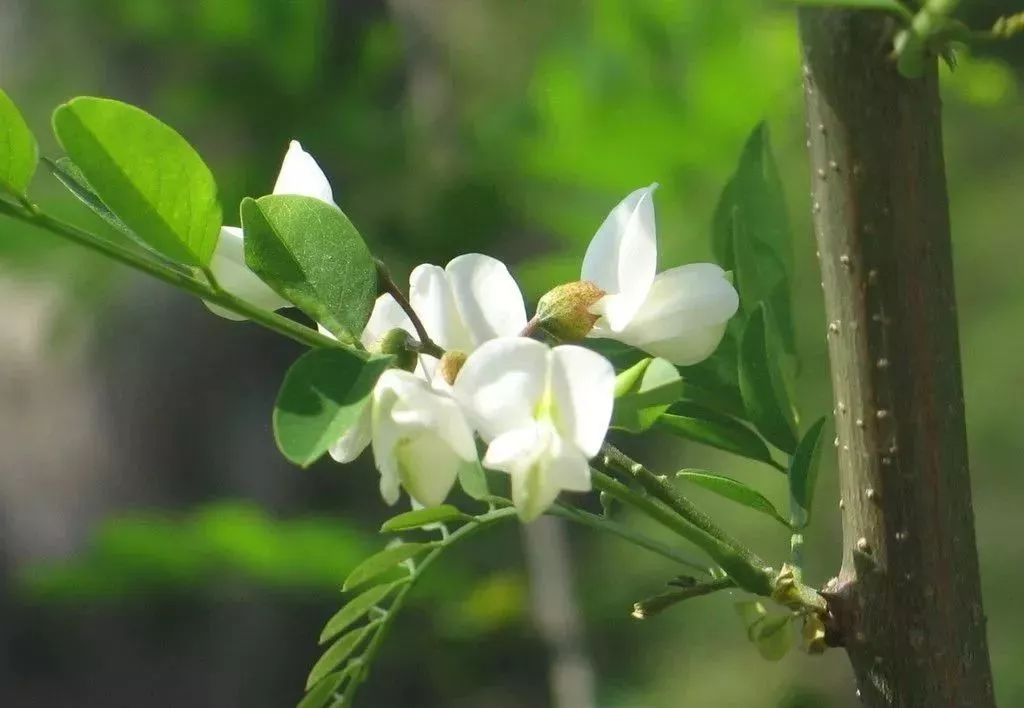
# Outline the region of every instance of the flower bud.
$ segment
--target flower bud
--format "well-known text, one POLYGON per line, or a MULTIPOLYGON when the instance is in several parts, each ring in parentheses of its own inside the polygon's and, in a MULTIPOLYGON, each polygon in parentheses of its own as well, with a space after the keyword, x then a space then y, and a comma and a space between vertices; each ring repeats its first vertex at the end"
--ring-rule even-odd
POLYGON ((540 327, 556 338, 567 341, 575 341, 583 339, 592 329, 599 316, 592 313, 591 308, 607 293, 589 281, 578 281, 558 286, 546 293, 539 301, 536 316, 540 327))
POLYGON ((467 358, 467 354, 464 351, 452 350, 446 352, 440 360, 438 371, 449 386, 453 386, 458 375, 467 358))
POLYGON ((395 366, 400 369, 411 372, 415 370, 418 359, 417 353, 413 348, 415 341, 407 331, 401 328, 394 328, 385 333, 373 348, 385 355, 391 355, 395 357, 395 366))

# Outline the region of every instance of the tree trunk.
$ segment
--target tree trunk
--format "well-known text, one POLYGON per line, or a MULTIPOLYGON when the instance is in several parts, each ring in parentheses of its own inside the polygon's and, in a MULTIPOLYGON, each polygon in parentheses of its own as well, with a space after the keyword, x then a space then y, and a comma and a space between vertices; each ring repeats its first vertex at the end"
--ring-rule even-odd
POLYGON ((867 706, 994 707, 973 525, 937 76, 934 60, 922 79, 901 78, 891 57, 894 21, 880 12, 804 8, 800 13, 815 228, 828 318, 827 333, 834 389, 844 542, 842 570, 826 591, 833 617, 828 638, 847 648, 862 700, 867 706))

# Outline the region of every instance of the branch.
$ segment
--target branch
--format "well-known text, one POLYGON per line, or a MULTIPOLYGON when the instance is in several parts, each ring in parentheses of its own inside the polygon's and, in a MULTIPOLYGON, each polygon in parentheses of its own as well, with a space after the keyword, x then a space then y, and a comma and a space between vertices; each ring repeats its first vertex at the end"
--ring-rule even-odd
MULTIPOLYGON (((0 199, 0 214, 31 225, 103 255, 108 258, 225 308, 310 348, 327 347, 343 347, 338 342, 286 317, 253 306, 207 283, 196 279, 189 274, 155 261, 44 213, 33 204, 19 205, 0 199)), ((366 354, 345 347, 359 357, 366 354)))

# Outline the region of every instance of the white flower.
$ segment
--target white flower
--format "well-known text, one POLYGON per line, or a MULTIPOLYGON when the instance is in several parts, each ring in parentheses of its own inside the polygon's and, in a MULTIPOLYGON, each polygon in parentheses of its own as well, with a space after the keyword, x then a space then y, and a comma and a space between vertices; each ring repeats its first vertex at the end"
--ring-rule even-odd
POLYGON ((372 448, 376 464, 381 474, 380 487, 382 496, 388 504, 393 504, 399 499, 400 487, 404 487, 415 504, 434 506, 442 504, 464 465, 477 465, 477 453, 472 431, 458 405, 449 395, 433 390, 423 379, 404 371, 392 369, 385 372, 374 389, 372 404, 372 448))
MULTIPOLYGON (((410 303, 435 343, 447 350, 470 352, 480 343, 501 336, 515 336, 526 326, 525 306, 519 289, 505 265, 498 260, 481 254, 466 254, 453 259, 444 269, 428 264, 418 266, 410 275, 410 303)), ((391 295, 386 294, 379 297, 361 336, 361 343, 369 349, 391 329, 401 328, 417 337, 411 321, 391 295)), ((354 460, 369 445, 372 434, 371 405, 366 405, 359 422, 348 430, 329 451, 336 461, 344 463, 354 460)), ((450 388, 441 376, 434 376, 438 360, 421 355, 415 374, 444 392, 450 388)), ((324 328, 320 327, 321 332, 331 336, 324 328)))
POLYGON ((560 346, 552 349, 537 341, 524 338, 501 338, 485 343, 468 358, 454 386, 454 396, 462 406, 474 427, 489 444, 483 465, 511 474, 512 499, 523 521, 533 520, 553 503, 560 490, 589 492, 591 484, 588 460, 597 454, 607 431, 613 407, 615 373, 610 363, 598 354, 578 346, 560 346))
POLYGON ((423 264, 415 268, 410 276, 410 304, 422 321, 430 337, 445 350, 457 350, 469 353, 485 342, 498 337, 518 335, 527 324, 526 311, 521 291, 504 264, 495 258, 480 254, 464 254, 450 261, 444 269, 430 264, 423 264))
POLYGON ((591 310, 600 317, 590 335, 615 339, 666 359, 677 365, 695 364, 713 353, 724 334, 728 320, 736 313, 739 305, 738 294, 721 268, 714 264, 700 263, 673 268, 656 275, 657 248, 653 193, 657 185, 653 184, 632 193, 613 209, 593 238, 584 257, 581 279, 592 282, 607 293, 591 310))
MULTIPOLYGON (((273 311, 291 305, 255 275, 245 264, 243 231, 238 227, 223 226, 210 264, 210 268, 220 287, 230 294, 260 308, 273 311)), ((305 152, 297 141, 292 140, 290 144, 274 187, 273 194, 289 194, 313 197, 334 205, 332 190, 324 174, 312 156, 305 152)), ((216 314, 232 320, 241 320, 245 317, 207 301, 208 308, 216 314)))

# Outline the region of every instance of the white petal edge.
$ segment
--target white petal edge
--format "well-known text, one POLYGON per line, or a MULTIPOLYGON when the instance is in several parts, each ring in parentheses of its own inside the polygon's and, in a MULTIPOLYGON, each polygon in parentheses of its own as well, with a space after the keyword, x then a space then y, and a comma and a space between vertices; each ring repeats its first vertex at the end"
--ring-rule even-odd
POLYGON ((298 195, 312 197, 331 204, 335 204, 332 189, 324 173, 313 157, 303 149, 299 141, 291 140, 273 190, 273 194, 282 195, 298 195))
POLYGON ((445 271, 437 265, 423 264, 416 267, 410 275, 410 304, 423 323, 427 332, 436 343, 446 350, 459 350, 469 352, 473 347, 473 342, 462 320, 445 271))
POLYGON ((593 351, 574 345, 556 346, 551 352, 550 388, 557 413, 557 423, 560 432, 588 459, 596 456, 606 435, 611 417, 614 402, 615 372, 609 361, 593 351))
POLYGON ((348 429, 335 444, 329 448, 329 454, 336 461, 340 463, 348 463, 354 461, 370 444, 372 432, 372 400, 366 402, 355 424, 348 429))
POLYGON ((656 222, 653 201, 653 192, 659 186, 655 183, 631 193, 610 212, 591 241, 585 254, 581 271, 581 280, 593 282, 608 294, 594 306, 593 313, 603 315, 612 331, 618 331, 626 327, 641 306, 654 279, 657 266, 656 222))

